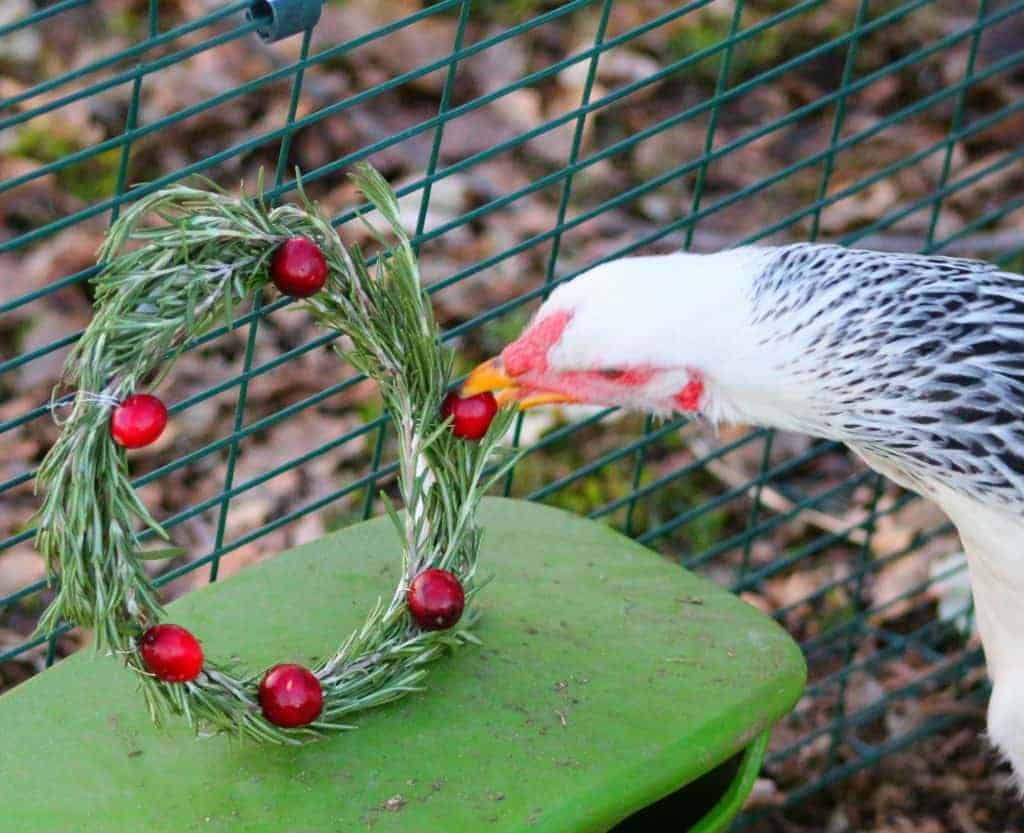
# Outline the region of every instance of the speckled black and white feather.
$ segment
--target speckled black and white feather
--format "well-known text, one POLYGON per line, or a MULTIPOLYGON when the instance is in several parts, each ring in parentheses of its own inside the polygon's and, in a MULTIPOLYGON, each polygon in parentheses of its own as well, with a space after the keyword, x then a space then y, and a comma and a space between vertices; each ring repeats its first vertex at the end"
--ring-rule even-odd
POLYGON ((779 375, 803 386, 808 395, 809 430, 847 443, 888 473, 926 493, 937 483, 984 502, 1024 513, 1024 278, 979 261, 855 250, 829 245, 800 244, 771 250, 764 269, 752 282, 753 329, 769 355, 785 357, 779 375))

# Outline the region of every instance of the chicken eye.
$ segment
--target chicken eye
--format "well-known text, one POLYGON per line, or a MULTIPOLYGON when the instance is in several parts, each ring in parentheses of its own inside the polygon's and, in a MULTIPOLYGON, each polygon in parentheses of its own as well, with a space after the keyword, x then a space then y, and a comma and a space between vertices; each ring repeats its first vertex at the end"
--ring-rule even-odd
POLYGON ((593 372, 602 380, 612 383, 618 386, 629 387, 637 387, 647 384, 654 377, 656 370, 647 367, 640 366, 634 367, 601 368, 593 372))

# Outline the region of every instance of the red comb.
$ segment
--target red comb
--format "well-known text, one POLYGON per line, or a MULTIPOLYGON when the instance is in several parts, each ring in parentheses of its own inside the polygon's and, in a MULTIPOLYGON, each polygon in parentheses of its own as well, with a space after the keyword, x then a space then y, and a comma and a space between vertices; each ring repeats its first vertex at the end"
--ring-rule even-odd
POLYGON ((518 339, 507 346, 501 355, 505 371, 512 376, 517 376, 528 371, 543 372, 548 368, 547 353, 560 339, 572 317, 572 313, 562 309, 546 317, 532 326, 518 339))

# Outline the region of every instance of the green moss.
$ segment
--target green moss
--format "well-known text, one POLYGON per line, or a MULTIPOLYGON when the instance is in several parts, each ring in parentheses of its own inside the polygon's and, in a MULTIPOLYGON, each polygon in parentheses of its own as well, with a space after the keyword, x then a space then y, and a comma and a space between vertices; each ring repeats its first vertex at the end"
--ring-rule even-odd
POLYGON ((579 479, 573 485, 552 494, 545 502, 583 515, 589 514, 610 502, 625 497, 630 491, 630 477, 625 465, 619 464, 612 464, 601 469, 595 473, 579 479))
POLYGON ((124 37, 137 38, 143 33, 146 22, 145 18, 130 8, 124 8, 112 12, 104 17, 104 23, 110 33, 116 35, 124 37))
MULTIPOLYGON (((708 502, 718 493, 720 487, 705 471, 698 470, 676 480, 655 492, 645 501, 639 504, 634 515, 634 531, 640 533, 656 527, 708 502)), ((731 533, 732 515, 729 506, 723 506, 703 513, 655 542, 661 550, 675 554, 692 554, 701 552, 715 545, 731 533)), ((645 477, 643 483, 653 478, 645 477)))
POLYGON ((18 133, 11 152, 16 155, 42 162, 48 162, 62 157, 78 149, 69 139, 49 130, 33 126, 29 126, 21 129, 18 133))
MULTIPOLYGON (((562 4, 551 0, 478 0, 472 6, 472 15, 478 19, 499 21, 507 23, 518 22, 554 8, 562 4)), ((457 13, 457 6, 452 13, 457 13)))
MULTIPOLYGON (((58 184, 69 193, 85 201, 92 201, 110 196, 115 193, 121 153, 121 148, 113 148, 61 169, 55 173, 58 184)), ((83 145, 72 138, 49 127, 28 126, 19 130, 11 150, 11 154, 46 164, 55 162, 83 149, 83 145)))
MULTIPOLYGON (((679 60, 721 44, 728 39, 730 32, 731 16, 713 8, 706 8, 695 14, 686 16, 669 41, 669 57, 673 60, 679 60)), ((786 41, 778 26, 767 29, 737 44, 733 49, 730 78, 733 82, 755 75, 776 64, 782 59, 786 50, 786 41)), ((726 51, 724 47, 691 68, 691 72, 710 85, 716 82, 726 51)))
MULTIPOLYGON (((379 395, 375 395, 364 399, 358 402, 355 407, 357 413, 361 421, 365 424, 373 421, 380 417, 383 413, 383 402, 379 395)), ((373 436, 372 433, 366 436, 373 436)))
POLYGON ((857 614, 857 609, 847 592, 841 587, 831 588, 824 597, 822 609, 818 618, 822 633, 827 633, 839 627, 853 619, 857 614))
MULTIPOLYGON (((522 496, 549 485, 618 447, 625 437, 639 436, 643 419, 619 421, 614 425, 599 425, 577 432, 564 442, 545 448, 541 453, 528 455, 517 467, 514 494, 522 496)), ((628 520, 631 534, 640 535, 708 501, 720 491, 717 482, 704 471, 696 471, 673 482, 636 502, 631 519, 628 504, 601 519, 625 531, 628 520)), ((637 459, 632 452, 542 497, 542 502, 586 516, 632 494, 637 459)), ((697 553, 714 545, 731 533, 734 517, 729 506, 708 511, 654 543, 664 551, 677 555, 697 553)), ((647 451, 648 458, 670 455, 682 448, 683 442, 678 432, 669 432, 647 451)), ((653 465, 645 465, 639 486, 642 487, 661 475, 653 465)))

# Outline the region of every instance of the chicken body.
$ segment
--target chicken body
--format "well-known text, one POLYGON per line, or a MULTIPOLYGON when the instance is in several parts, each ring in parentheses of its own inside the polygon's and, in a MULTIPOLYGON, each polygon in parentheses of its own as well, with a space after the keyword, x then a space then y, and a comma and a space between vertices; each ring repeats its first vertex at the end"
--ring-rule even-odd
POLYGON ((993 688, 988 717, 989 735, 1024 785, 1024 469, 1024 277, 972 260, 863 251, 828 245, 800 244, 778 248, 750 247, 709 255, 680 254, 609 261, 556 289, 518 340, 468 379, 467 392, 498 388, 523 403, 559 401, 618 406, 660 414, 681 410, 698 411, 714 421, 738 422, 799 431, 846 443, 872 467, 906 487, 935 500, 957 526, 968 556, 977 617, 993 688))

